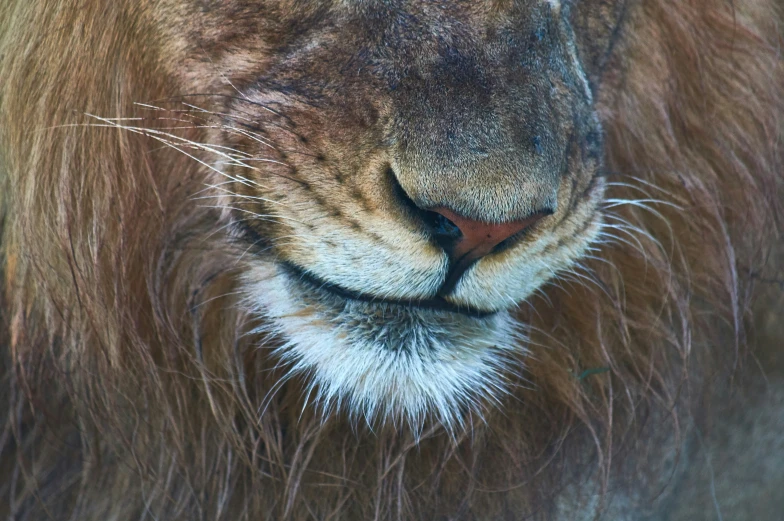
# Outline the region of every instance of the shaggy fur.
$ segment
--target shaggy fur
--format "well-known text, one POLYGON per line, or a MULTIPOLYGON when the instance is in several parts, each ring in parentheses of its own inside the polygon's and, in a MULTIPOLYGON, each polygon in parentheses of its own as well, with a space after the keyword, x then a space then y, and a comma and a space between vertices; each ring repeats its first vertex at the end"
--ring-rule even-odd
MULTIPOLYGON (((231 26, 201 28, 202 66, 208 71, 219 49, 243 65, 261 63, 270 42, 252 39, 257 2, 21 0, 0 4, 0 204, 2 289, 0 339, 4 391, 0 396, 0 515, 14 520, 247 519, 574 519, 603 513, 616 520, 653 508, 676 471, 684 422, 701 426, 717 382, 724 384, 745 364, 752 343, 747 327, 760 282, 770 281, 778 264, 774 247, 781 238, 782 83, 780 5, 772 0, 647 0, 620 2, 583 0, 594 9, 575 12, 574 29, 601 35, 579 43, 605 131, 604 233, 597 248, 522 304, 514 317, 527 334, 510 364, 511 394, 452 432, 431 421, 419 432, 398 424, 366 426, 335 410, 325 417, 308 396, 308 376, 292 376, 274 355, 283 343, 241 302, 248 247, 223 228, 225 216, 210 203, 197 204, 214 165, 199 163, 199 153, 183 144, 209 146, 211 118, 198 112, 205 100, 173 98, 196 65, 166 62, 159 56, 182 53, 192 11, 211 14, 232 3, 231 26), (181 142, 155 141, 178 122, 181 142), (232 46, 244 34, 242 53, 232 46)), ((784 338, 762 336, 761 353, 777 348, 784 338)), ((323 11, 307 7, 300 16, 318 18, 323 11)), ((310 3, 280 2, 284 12, 310 3)))

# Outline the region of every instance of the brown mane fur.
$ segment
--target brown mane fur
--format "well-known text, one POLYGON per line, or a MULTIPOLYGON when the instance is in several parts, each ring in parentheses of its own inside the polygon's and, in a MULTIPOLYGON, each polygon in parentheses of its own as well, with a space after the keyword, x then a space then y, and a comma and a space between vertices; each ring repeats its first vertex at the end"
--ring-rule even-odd
MULTIPOLYGON (((747 315, 781 229, 782 71, 778 4, 766 0, 726 2, 652 0, 630 5, 625 26, 608 64, 599 102, 607 136, 608 240, 573 272, 548 285, 520 311, 531 332, 525 382, 520 381, 514 395, 454 440, 433 425, 417 443, 406 429, 355 427, 338 415, 324 421, 303 405, 299 381, 275 386, 281 372, 253 330, 253 319, 239 312, 233 292, 242 250, 217 232, 219 217, 192 200, 203 187, 204 173, 194 161, 145 137, 98 124, 89 114, 113 119, 147 115, 135 104, 177 95, 171 75, 155 59, 167 43, 151 31, 147 3, 72 0, 56 2, 6 2, 0 9, 0 163, 3 293, 0 303, 0 348, 4 388, 0 403, 0 489, 0 515, 16 519, 473 519, 501 519, 504 512, 546 517, 557 507, 555 496, 586 482, 576 508, 602 508, 592 499, 677 447, 680 423, 702 400, 706 383, 732 373, 748 351, 747 315), (645 454, 645 440, 665 431, 662 453, 645 454)), ((667 477, 640 501, 654 499, 667 477)))

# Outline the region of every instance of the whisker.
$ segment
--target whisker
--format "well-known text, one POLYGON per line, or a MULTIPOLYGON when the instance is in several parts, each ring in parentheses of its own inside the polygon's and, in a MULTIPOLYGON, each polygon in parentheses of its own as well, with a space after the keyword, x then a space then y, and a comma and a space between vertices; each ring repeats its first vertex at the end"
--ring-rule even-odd
MULTIPOLYGON (((87 115, 117 128, 150 137, 178 151, 214 172, 249 186, 256 183, 249 180, 235 178, 186 151, 181 147, 185 146, 215 154, 228 160, 230 164, 244 167, 256 172, 265 173, 255 167, 246 164, 241 160, 219 149, 224 148, 236 153, 240 153, 230 148, 218 145, 214 146, 197 142, 169 133, 146 128, 122 125, 88 113, 87 115), (177 140, 179 144, 173 142, 166 138, 177 140)), ((300 184, 307 185, 304 181, 277 173, 272 174, 300 184)), ((263 162, 290 167, 285 163, 271 159, 258 159, 263 162)))

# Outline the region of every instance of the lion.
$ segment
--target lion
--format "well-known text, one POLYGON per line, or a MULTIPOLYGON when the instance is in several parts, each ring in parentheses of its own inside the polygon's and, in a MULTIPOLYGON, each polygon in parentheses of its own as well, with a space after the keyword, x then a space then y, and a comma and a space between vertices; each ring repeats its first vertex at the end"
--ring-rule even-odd
POLYGON ((5 390, 0 396, 0 517, 17 520, 382 520, 610 519, 615 520, 777 519, 784 506, 784 404, 781 252, 784 73, 780 54, 782 6, 777 0, 387 0, 10 0, 0 6, 0 368, 5 390))

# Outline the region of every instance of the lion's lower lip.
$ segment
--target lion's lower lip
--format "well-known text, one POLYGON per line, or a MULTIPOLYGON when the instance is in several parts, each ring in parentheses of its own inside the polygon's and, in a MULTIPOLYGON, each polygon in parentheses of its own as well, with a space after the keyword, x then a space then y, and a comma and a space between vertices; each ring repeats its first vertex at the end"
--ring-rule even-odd
POLYGON ((493 315, 497 312, 477 309, 469 306, 459 306, 451 303, 439 297, 418 300, 410 299, 390 299, 351 290, 342 287, 319 278, 293 263, 284 262, 280 265, 292 278, 316 291, 325 292, 345 300, 355 300, 379 305, 384 304, 419 309, 450 312, 477 318, 483 318, 493 315))

